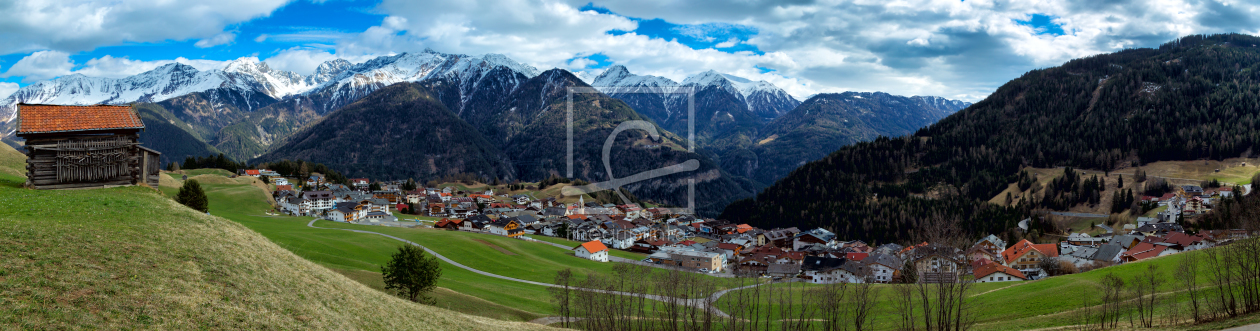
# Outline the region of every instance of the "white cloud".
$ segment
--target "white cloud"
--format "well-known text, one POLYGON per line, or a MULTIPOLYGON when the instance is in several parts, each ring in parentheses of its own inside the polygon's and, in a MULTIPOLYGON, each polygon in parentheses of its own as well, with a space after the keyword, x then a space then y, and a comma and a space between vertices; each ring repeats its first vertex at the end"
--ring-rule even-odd
POLYGON ((200 40, 195 43, 194 46, 200 48, 207 48, 222 45, 229 44, 233 42, 236 38, 236 34, 229 32, 225 32, 216 35, 212 37, 200 40))
POLYGON ((263 42, 268 38, 268 34, 261 34, 255 38, 254 41, 259 43, 263 42))
POLYGON ((0 77, 22 77, 23 82, 31 82, 48 79, 64 75, 69 74, 74 65, 69 58, 69 54, 58 51, 38 51, 21 59, 8 69, 4 74, 0 74, 0 77))
POLYGON ((0 99, 4 99, 11 95, 19 89, 19 84, 10 82, 0 82, 0 99))
POLYGON ((221 34, 227 26, 267 15, 285 4, 287 0, 141 0, 133 1, 89 0, 72 2, 48 0, 20 0, 0 3, 0 55, 48 49, 69 52, 89 50, 102 46, 122 44, 128 42, 153 42, 207 38, 221 34))
MULTIPOLYGON (((312 74, 319 65, 326 61, 335 59, 339 57, 326 51, 296 48, 292 48, 281 52, 276 55, 264 60, 272 69, 290 71, 304 75, 312 74)), ((345 60, 355 63, 364 61, 366 59, 349 58, 345 60)))

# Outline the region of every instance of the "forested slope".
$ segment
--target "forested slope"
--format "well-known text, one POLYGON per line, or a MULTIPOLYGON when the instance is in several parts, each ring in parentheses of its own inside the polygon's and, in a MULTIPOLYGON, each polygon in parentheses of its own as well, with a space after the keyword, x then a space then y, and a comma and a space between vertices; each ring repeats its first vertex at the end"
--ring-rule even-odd
POLYGON ((1244 35, 1187 36, 1154 49, 1134 49, 1069 61, 1062 66, 1031 71, 999 88, 984 100, 910 136, 879 139, 846 147, 816 162, 807 163, 753 198, 728 205, 722 218, 763 226, 826 226, 844 237, 885 242, 919 240, 927 230, 924 222, 934 219, 956 220, 963 230, 974 233, 1002 233, 1028 212, 1027 207, 998 207, 985 202, 1017 179, 1020 167, 1051 167, 1062 166, 1106 170, 1121 166, 1164 160, 1222 159, 1249 153, 1260 141, 1260 134, 1255 129, 1260 106, 1260 38, 1244 35))

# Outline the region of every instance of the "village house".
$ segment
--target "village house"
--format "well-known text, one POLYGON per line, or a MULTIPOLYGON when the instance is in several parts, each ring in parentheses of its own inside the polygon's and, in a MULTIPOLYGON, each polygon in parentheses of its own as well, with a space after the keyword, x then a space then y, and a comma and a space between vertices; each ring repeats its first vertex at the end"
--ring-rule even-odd
POLYGON ((592 240, 578 246, 573 249, 577 257, 599 262, 608 262, 609 249, 601 242, 596 240, 592 240))
POLYGON ((523 235, 524 231, 520 223, 513 219, 507 218, 502 218, 489 224, 490 233, 510 237, 517 237, 523 235))
POLYGON ((998 263, 991 262, 976 268, 974 275, 976 282, 984 283, 993 282, 1020 281, 1027 280, 1026 276, 1018 270, 998 263))
POLYGON ((1007 266, 1014 268, 1028 276, 1033 277, 1043 272, 1038 264, 1045 258, 1059 257, 1058 245, 1052 244, 1034 244, 1026 239, 1020 241, 1003 252, 1003 258, 1007 266))
POLYGON ((336 197, 331 194, 333 193, 326 191, 304 191, 302 194, 302 209, 306 211, 304 214, 322 213, 327 210, 332 209, 337 201, 336 197))
POLYGON ((970 260, 978 260, 982 258, 1001 263, 1002 260, 1001 253, 1005 248, 1005 242, 1001 239, 991 234, 973 244, 966 253, 970 260))
POLYGON ((950 282, 956 281, 955 277, 961 273, 961 269, 967 264, 962 260, 963 256, 961 251, 951 247, 935 245, 928 245, 921 247, 916 247, 910 255, 913 264, 915 269, 918 273, 918 281, 927 283, 950 282))
POLYGON ((876 253, 867 257, 861 261, 865 263, 870 271, 871 282, 882 283, 890 283, 896 280, 896 279, 905 263, 895 255, 882 253, 876 253))
POLYGON ((721 254, 710 252, 706 252, 687 249, 683 249, 666 247, 657 252, 666 254, 668 258, 656 260, 659 264, 671 265, 704 272, 721 272, 726 261, 721 254))
POLYGON ((1088 234, 1084 233, 1071 233, 1068 238, 1066 242, 1072 245, 1085 246, 1100 246, 1108 240, 1106 238, 1098 237, 1093 237, 1088 234))
POLYGON ((366 178, 351 178, 350 181, 350 185, 359 190, 367 190, 370 186, 370 180, 366 178))
POLYGON ((792 248, 797 251, 802 250, 805 246, 814 245, 820 245, 829 246, 835 244, 836 235, 829 231, 821 228, 817 228, 806 232, 800 233, 793 239, 792 248))

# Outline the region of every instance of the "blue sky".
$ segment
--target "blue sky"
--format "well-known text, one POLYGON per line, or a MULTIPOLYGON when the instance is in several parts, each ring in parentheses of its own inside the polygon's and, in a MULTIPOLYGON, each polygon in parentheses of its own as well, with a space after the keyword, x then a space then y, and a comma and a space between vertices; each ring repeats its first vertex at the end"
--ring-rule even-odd
POLYGON ((1137 0, 1119 4, 1080 0, 1046 2, 913 0, 895 2, 817 3, 812 1, 662 0, 375 0, 371 1, 207 0, 84 0, 71 3, 45 3, 40 0, 19 0, 0 11, 0 98, 29 83, 75 73, 105 77, 126 77, 176 60, 205 70, 240 57, 257 57, 277 69, 309 74, 322 61, 341 57, 356 63, 378 56, 431 48, 440 52, 468 54, 500 53, 540 69, 563 68, 590 78, 612 64, 626 65, 633 73, 662 76, 678 81, 707 69, 774 83, 800 99, 820 92, 881 91, 904 95, 934 95, 977 102, 1001 84, 1029 70, 1057 65, 1074 58, 1135 47, 1152 47, 1187 34, 1232 32, 1260 34, 1260 4, 1219 0, 1137 0))

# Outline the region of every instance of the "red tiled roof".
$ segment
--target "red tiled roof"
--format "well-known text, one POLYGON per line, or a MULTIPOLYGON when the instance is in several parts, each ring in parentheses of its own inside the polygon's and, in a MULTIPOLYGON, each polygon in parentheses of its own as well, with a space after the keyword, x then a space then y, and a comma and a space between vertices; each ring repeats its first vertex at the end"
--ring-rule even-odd
POLYGON ((292 191, 292 185, 278 185, 276 188, 277 191, 286 191, 284 190, 292 191))
POLYGON ((257 170, 245 170, 246 175, 259 175, 261 171, 257 170))
POLYGON ((121 129, 143 129, 144 125, 140 118, 132 110, 130 106, 109 106, 105 105, 85 106, 74 106, 18 104, 19 122, 17 134, 48 133, 57 132, 121 129))
POLYGON ((1017 258, 1025 254, 1031 250, 1035 250, 1047 257, 1056 257, 1059 255, 1057 245, 1053 244, 1033 244, 1026 239, 1024 239, 1004 251, 1002 254, 1005 261, 1013 261, 1017 258))
POLYGON ((845 258, 849 260, 856 261, 861 261, 865 259, 870 254, 864 253, 855 253, 851 252, 846 254, 845 258))
POLYGON ((996 263, 987 263, 975 269, 974 276, 977 279, 985 277, 996 272, 1000 272, 1022 279, 1027 279, 1026 276, 1019 271, 1010 267, 996 263))
POLYGON ((717 248, 725 250, 736 251, 740 250, 741 246, 735 244, 729 243, 718 243, 717 248))
POLYGON ((589 253, 595 253, 601 251, 608 250, 608 248, 601 242, 597 240, 592 240, 592 241, 584 243, 578 247, 585 249, 589 253))
POLYGON ((1169 247, 1166 246, 1143 242, 1136 245, 1131 249, 1122 254, 1122 258, 1130 258, 1135 261, 1160 256, 1158 255, 1169 247))

